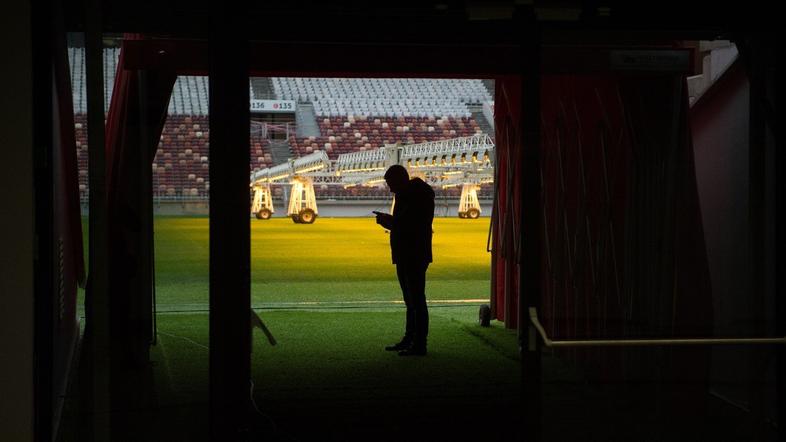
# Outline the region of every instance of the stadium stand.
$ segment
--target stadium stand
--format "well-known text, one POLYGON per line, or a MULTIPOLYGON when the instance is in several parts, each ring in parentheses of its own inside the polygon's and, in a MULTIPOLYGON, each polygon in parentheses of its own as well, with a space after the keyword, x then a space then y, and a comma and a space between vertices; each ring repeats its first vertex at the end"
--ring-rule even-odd
MULTIPOLYGON (((168 199, 196 198, 201 200, 209 195, 209 133, 207 116, 193 115, 176 115, 170 114, 167 118, 152 166, 154 197, 168 199)), ((85 114, 76 114, 76 124, 77 154, 79 169, 79 187, 83 199, 87 199, 87 127, 85 114)), ((251 133, 250 138, 251 172, 273 165, 269 150, 269 141, 258 134, 251 133)))
MULTIPOLYGON (((481 80, 302 78, 273 77, 249 79, 250 98, 294 100, 301 104, 313 106, 312 125, 315 120, 320 135, 304 137, 291 136, 288 141, 292 156, 297 157, 322 149, 334 160, 339 154, 360 150, 375 149, 386 144, 409 144, 472 135, 483 131, 467 105, 479 107, 493 99, 481 80)), ((160 199, 204 199, 209 195, 209 175, 208 82, 206 77, 180 76, 174 85, 167 118, 153 164, 154 196, 160 199)), ((68 48, 73 91, 79 170, 79 186, 83 201, 87 199, 88 186, 87 179, 86 98, 83 48, 68 48)), ((264 131, 252 130, 250 134, 250 169, 254 171, 273 165, 270 144, 264 131)), ((322 186, 316 189, 320 198, 388 198, 387 189, 364 187, 342 188, 322 186)), ((104 54, 105 110, 109 107, 119 52, 119 48, 106 48, 104 54)), ((438 196, 457 197, 461 189, 438 190, 438 196)), ((481 197, 489 197, 491 186, 483 186, 481 197)), ((274 189, 274 196, 281 195, 281 189, 274 189)))
MULTIPOLYGON (((153 178, 154 196, 161 199, 207 198, 209 190, 208 166, 209 162, 208 93, 208 86, 206 77, 180 76, 175 83, 169 106, 167 118, 153 164, 153 178)), ((84 52, 83 48, 68 48, 74 105, 80 196, 86 202, 88 195, 87 165, 88 159, 87 150, 86 93, 85 89, 84 52)), ((258 133, 250 133, 250 162, 252 171, 271 166, 272 162, 268 140, 258 133)), ((104 107, 108 109, 111 97, 119 52, 118 48, 106 48, 104 52, 104 107)))
POLYGON ((319 123, 320 132, 324 135, 319 137, 297 138, 290 141, 293 151, 299 156, 305 155, 317 150, 325 150, 332 159, 340 154, 362 150, 375 149, 386 144, 410 144, 464 136, 470 136, 480 132, 477 122, 467 117, 455 118, 443 117, 439 118, 427 117, 400 116, 395 118, 387 117, 357 117, 351 116, 324 117, 319 123))

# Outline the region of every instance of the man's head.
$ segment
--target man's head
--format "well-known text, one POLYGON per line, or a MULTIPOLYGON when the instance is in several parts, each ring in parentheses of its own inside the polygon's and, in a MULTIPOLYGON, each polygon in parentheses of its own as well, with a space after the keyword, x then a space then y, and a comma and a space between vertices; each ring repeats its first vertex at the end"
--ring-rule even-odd
POLYGON ((398 165, 393 165, 385 172, 384 178, 392 193, 397 193, 405 189, 409 181, 409 175, 405 167, 398 165))

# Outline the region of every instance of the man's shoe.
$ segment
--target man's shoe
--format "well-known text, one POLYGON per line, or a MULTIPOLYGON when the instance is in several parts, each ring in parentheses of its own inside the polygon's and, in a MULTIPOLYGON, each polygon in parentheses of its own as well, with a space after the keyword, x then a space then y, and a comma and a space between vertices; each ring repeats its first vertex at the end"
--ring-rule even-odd
POLYGON ((398 352, 398 356, 424 356, 428 353, 425 347, 411 346, 408 348, 398 352))
POLYGON ((400 351, 408 349, 411 345, 411 343, 404 341, 402 341, 398 343, 393 345, 386 346, 385 349, 387 351, 400 351))

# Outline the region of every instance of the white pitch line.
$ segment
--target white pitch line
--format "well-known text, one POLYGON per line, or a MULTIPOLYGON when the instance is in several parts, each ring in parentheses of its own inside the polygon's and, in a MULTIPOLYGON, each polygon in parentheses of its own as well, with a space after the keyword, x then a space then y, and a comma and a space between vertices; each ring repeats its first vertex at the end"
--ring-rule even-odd
MULTIPOLYGON (((314 305, 337 304, 343 305, 348 304, 404 304, 404 300, 392 300, 388 301, 380 300, 369 300, 365 301, 309 301, 262 303, 264 305, 314 305)), ((452 300, 439 300, 427 301, 428 304, 436 304, 440 303, 447 304, 476 303, 489 301, 487 299, 456 299, 452 300)))

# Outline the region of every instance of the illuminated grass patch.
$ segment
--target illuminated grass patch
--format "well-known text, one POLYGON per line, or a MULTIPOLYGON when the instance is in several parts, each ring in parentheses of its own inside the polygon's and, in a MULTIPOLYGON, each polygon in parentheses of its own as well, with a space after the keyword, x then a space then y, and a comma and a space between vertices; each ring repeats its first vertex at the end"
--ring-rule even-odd
MULTIPOLYGON (((305 302, 392 301, 400 300, 400 291, 391 262, 387 234, 370 218, 321 218, 313 225, 294 224, 289 219, 277 218, 266 221, 250 220, 252 241, 252 303, 257 306, 280 303, 305 302)), ((208 300, 209 219, 205 218, 181 217, 160 217, 155 219, 157 300, 160 310, 195 309, 207 308, 208 300)), ((490 219, 464 220, 449 218, 436 218, 434 222, 434 262, 428 272, 427 296, 431 300, 466 299, 488 299, 491 255, 485 250, 490 219)))

